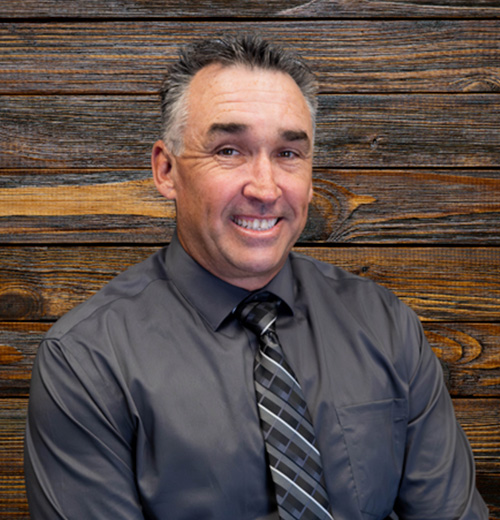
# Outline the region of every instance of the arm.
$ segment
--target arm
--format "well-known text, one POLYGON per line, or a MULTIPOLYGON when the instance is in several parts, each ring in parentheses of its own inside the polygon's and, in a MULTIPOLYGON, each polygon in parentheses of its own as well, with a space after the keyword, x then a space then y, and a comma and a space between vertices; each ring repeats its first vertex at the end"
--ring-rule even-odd
POLYGON ((455 418, 452 402, 444 383, 441 367, 425 338, 422 327, 411 311, 406 321, 409 337, 418 338, 419 348, 410 377, 410 417, 407 432, 405 466, 398 499, 395 509, 401 519, 412 520, 441 520, 445 519, 484 520, 488 518, 488 511, 475 486, 475 472, 473 455, 466 436, 455 418))
POLYGON ((25 444, 25 471, 27 492, 32 520, 44 520, 86 518, 94 520, 122 519, 127 520, 144 520, 135 483, 132 443, 133 439, 133 423, 124 397, 116 383, 103 371, 96 369, 92 377, 84 370, 80 361, 56 341, 46 340, 41 344, 33 372, 25 444))

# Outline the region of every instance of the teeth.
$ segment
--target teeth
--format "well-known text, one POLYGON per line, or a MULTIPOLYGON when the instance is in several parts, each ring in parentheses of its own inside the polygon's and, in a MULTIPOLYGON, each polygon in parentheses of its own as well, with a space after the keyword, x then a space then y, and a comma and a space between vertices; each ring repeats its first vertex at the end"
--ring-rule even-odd
POLYGON ((278 218, 264 219, 252 219, 234 218, 233 221, 238 225, 246 229, 248 229, 260 231, 264 231, 269 229, 276 225, 278 218))

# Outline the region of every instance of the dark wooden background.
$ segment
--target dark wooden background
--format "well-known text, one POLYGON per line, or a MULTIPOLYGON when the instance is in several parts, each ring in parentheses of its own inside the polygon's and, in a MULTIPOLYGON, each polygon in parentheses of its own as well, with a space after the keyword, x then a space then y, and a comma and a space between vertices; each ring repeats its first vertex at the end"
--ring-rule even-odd
POLYGON ((188 0, 3 0, 0 6, 0 518, 28 518, 22 470, 22 443, 31 367, 39 340, 54 320, 99 289, 108 279, 169 241, 174 225, 174 208, 155 192, 148 167, 151 147, 159 132, 158 87, 165 67, 180 44, 201 36, 255 30, 301 53, 319 74, 321 89, 314 197, 309 222, 297 249, 375 280, 391 289, 418 312, 434 350, 444 363, 446 378, 458 416, 472 444, 477 464, 478 486, 490 507, 492 520, 500 516, 500 0, 268 0, 264 1, 188 0))

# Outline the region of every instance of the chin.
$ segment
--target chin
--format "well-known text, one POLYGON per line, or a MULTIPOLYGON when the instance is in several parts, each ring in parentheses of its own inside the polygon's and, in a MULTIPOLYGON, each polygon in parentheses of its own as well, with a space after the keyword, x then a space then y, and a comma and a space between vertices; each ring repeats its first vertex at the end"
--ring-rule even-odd
MULTIPOLYGON (((278 259, 274 259, 274 261, 263 261, 260 259, 254 259, 250 262, 240 264, 240 270, 247 273, 251 276, 264 278, 268 277, 272 278, 281 268, 284 263, 283 257, 278 259)), ((255 251, 255 256, 259 256, 259 253, 255 251)))

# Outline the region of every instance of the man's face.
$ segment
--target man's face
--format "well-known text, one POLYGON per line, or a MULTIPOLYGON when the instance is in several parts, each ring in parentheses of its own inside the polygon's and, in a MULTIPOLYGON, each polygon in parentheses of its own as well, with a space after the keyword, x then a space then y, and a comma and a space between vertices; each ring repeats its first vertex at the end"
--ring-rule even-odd
POLYGON ((180 156, 173 156, 160 140, 153 149, 153 170, 157 187, 164 196, 176 201, 178 236, 183 247, 199 264, 218 277, 234 285, 251 290, 258 289, 270 281, 282 267, 290 250, 305 226, 308 206, 312 196, 312 170, 313 134, 311 116, 304 97, 291 77, 279 72, 235 66, 225 67, 213 64, 197 72, 190 85, 187 101, 188 115, 183 139, 184 147, 180 156))

